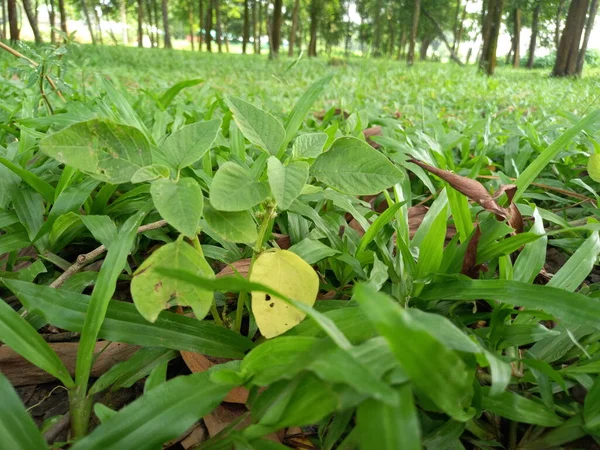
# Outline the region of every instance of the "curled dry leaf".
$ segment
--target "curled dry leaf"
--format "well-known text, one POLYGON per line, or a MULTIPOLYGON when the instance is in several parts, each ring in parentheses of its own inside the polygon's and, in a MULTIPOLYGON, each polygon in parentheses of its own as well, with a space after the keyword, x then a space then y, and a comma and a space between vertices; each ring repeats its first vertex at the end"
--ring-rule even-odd
POLYGON ((373 147, 373 148, 377 149, 381 147, 380 144, 377 143, 372 140, 371 137, 376 136, 381 136, 382 134, 382 130, 381 126, 374 126, 363 130, 363 134, 366 139, 367 143, 373 147))
POLYGON ((477 224, 473 235, 467 247, 463 261, 461 273, 466 275, 472 278, 477 279, 478 275, 481 265, 476 263, 477 257, 478 244, 481 236, 481 230, 479 224, 477 224))
MULTIPOLYGON (((336 116, 343 115, 344 119, 347 119, 350 115, 351 114, 346 111, 344 111, 339 108, 336 108, 334 112, 334 116, 336 116)), ((314 117, 320 120, 324 120, 326 113, 327 115, 327 111, 322 110, 314 113, 314 117)))

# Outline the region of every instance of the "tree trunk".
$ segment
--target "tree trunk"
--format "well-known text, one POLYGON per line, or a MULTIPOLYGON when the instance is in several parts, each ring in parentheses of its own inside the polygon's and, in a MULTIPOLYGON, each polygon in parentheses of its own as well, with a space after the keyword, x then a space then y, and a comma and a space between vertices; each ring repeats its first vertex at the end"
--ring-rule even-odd
POLYGON ((249 42, 250 26, 249 22, 250 18, 249 9, 249 0, 244 0, 243 28, 242 54, 247 54, 247 47, 249 42))
POLYGON ((455 47, 458 38, 459 20, 461 8, 461 0, 456 0, 456 8, 454 18, 454 22, 452 30, 453 32, 453 45, 452 47, 454 51, 455 47))
POLYGON ((496 65, 496 52, 500 28, 502 20, 502 13, 504 5, 504 0, 488 0, 488 8, 485 19, 484 29, 486 32, 483 43, 482 52, 480 60, 480 70, 484 71, 489 75, 493 75, 496 65))
POLYGON ((271 44, 270 46, 271 50, 269 57, 271 59, 277 59, 279 55, 279 50, 281 42, 282 9, 282 0, 274 0, 274 7, 272 20, 271 25, 271 36, 270 40, 271 44))
POLYGON ((382 46, 383 25, 383 21, 381 17, 382 5, 382 0, 375 0, 375 10, 373 16, 374 27, 373 46, 373 56, 377 57, 381 56, 382 52, 381 46, 382 46))
POLYGON ((418 28, 420 15, 420 10, 421 0, 414 0, 414 8, 412 20, 412 24, 410 36, 409 47, 407 59, 407 64, 411 67, 414 63, 415 51, 415 47, 418 28))
POLYGON ((206 18, 205 37, 207 48, 207 52, 212 52, 212 47, 211 45, 212 41, 212 37, 211 32, 212 34, 213 14, 213 0, 208 0, 207 7, 206 18))
POLYGON ((122 44, 126 46, 128 45, 128 36, 127 19, 126 4, 123 0, 120 4, 120 18, 122 26, 122 44))
POLYGON ((398 47, 396 59, 399 60, 404 57, 404 53, 406 45, 407 37, 405 28, 403 26, 403 28, 400 35, 400 40, 399 47, 398 47))
POLYGON ((258 2, 258 30, 256 47, 257 49, 257 54, 261 54, 261 42, 263 19, 263 13, 262 0, 254 0, 258 2))
POLYGON ((472 47, 469 47, 469 49, 466 56, 466 60, 465 64, 467 64, 468 66, 472 53, 472 49, 473 51, 472 47))
POLYGON ((49 12, 49 16, 51 39, 51 43, 55 44, 56 40, 56 34, 55 30, 56 24, 56 14, 55 1, 53 0, 48 0, 50 1, 46 3, 47 8, 49 12))
POLYGON ((257 0, 252 0, 252 27, 253 45, 254 53, 257 54, 258 52, 258 47, 257 49, 258 44, 257 27, 257 0))
POLYGON ((536 46, 537 44, 537 39, 539 32, 539 18, 541 7, 542 0, 537 0, 535 6, 533 13, 532 20, 532 28, 529 47, 528 54, 527 68, 532 70, 534 63, 536 46))
POLYGON ((168 0, 162 0, 162 15, 164 31, 164 48, 168 49, 172 49, 171 37, 169 28, 168 5, 168 0))
POLYGON ((2 14, 2 25, 0 29, 0 38, 4 40, 7 38, 7 25, 8 19, 7 21, 8 16, 7 9, 6 0, 0 0, 0 6, 2 14))
POLYGON ((563 11, 564 11, 565 1, 567 0, 560 0, 555 18, 555 29, 554 38, 555 48, 558 53, 558 51, 560 43, 560 29, 563 11))
POLYGON ((93 44, 96 45, 96 39, 93 31, 93 27, 89 13, 87 5, 86 0, 81 0, 81 4, 82 10, 84 13, 84 15, 90 36, 91 39, 93 44))
POLYGON ((98 12, 95 6, 93 5, 92 4, 92 9, 96 26, 97 32, 98 30, 97 38, 101 46, 102 44, 103 46, 103 37, 101 25, 101 20, 98 14, 98 12))
POLYGON ((159 25, 158 15, 153 10, 153 0, 146 0, 145 7, 147 12, 146 23, 146 33, 150 39, 151 48, 159 47, 158 35, 152 32, 157 29, 159 25))
POLYGON ((594 26, 594 21, 597 14, 598 8, 598 0, 592 0, 585 30, 583 41, 578 56, 576 68, 576 75, 581 76, 585 60, 585 55, 589 41, 590 36, 592 30, 594 26))
POLYGON ((143 23, 144 17, 143 4, 142 0, 137 0, 137 43, 138 47, 142 48, 143 46, 143 23))
POLYGON ((222 53, 222 35, 221 22, 220 5, 219 0, 213 0, 214 2, 214 10, 216 18, 216 41, 219 53, 222 53))
POLYGON ((204 0, 198 0, 198 4, 199 12, 198 16, 199 22, 198 21, 199 26, 198 41, 198 50, 202 52, 203 36, 204 8, 204 0))
POLYGON ((159 28, 159 22, 158 1, 156 0, 150 0, 151 4, 151 9, 149 6, 149 15, 150 13, 150 8, 153 12, 152 14, 153 19, 154 27, 153 26, 154 34, 154 41, 157 48, 160 47, 159 28))
POLYGON ((421 61, 425 61, 427 56, 427 52, 429 47, 431 43, 431 39, 427 38, 422 38, 419 53, 419 58, 421 61))
POLYGON ((388 46, 386 54, 387 54, 388 58, 393 58, 393 55, 395 47, 396 31, 396 24, 394 20, 393 21, 393 16, 391 13, 388 22, 388 31, 389 39, 388 46))
POLYGON ((35 12, 30 0, 22 0, 23 5, 24 9, 32 30, 36 44, 40 44, 43 43, 39 29, 38 24, 36 17, 35 12))
POLYGON ((468 0, 465 3, 460 20, 458 30, 455 35, 455 39, 452 46, 452 51, 458 54, 459 48, 461 42, 462 36, 464 29, 464 25, 466 17, 468 0))
POLYGON ((300 4, 300 0, 295 0, 293 9, 292 14, 292 22, 290 30, 289 39, 288 56, 293 57, 294 55, 294 48, 295 44, 298 25, 298 19, 300 4))
POLYGON ((439 38, 443 41, 447 48, 450 54, 451 59, 459 65, 462 66, 464 65, 460 59, 453 50, 447 40, 443 30, 441 26, 437 20, 430 14, 429 14, 427 10, 423 10, 423 14, 433 23, 437 31, 439 38))
POLYGON ((317 57, 317 37, 318 25, 320 13, 320 0, 311 0, 310 15, 310 39, 308 51, 308 57, 317 57))
POLYGON ((188 18, 189 26, 190 40, 191 50, 194 51, 195 49, 195 44, 194 19, 194 15, 193 0, 190 0, 188 6, 188 18))
POLYGON ((517 7, 515 7, 513 13, 514 18, 514 22, 513 35, 514 33, 513 42, 513 59, 512 64, 514 68, 518 68, 520 65, 520 45, 521 23, 521 12, 517 2, 517 7))
POLYGON ((553 72, 553 76, 571 76, 576 75, 577 61, 579 53, 579 45, 585 24, 586 15, 588 8, 589 0, 572 0, 571 4, 568 11, 565 27, 562 34, 557 54, 555 66, 553 72))
POLYGON ((20 40, 20 30, 18 26, 18 20, 16 0, 8 0, 7 5, 7 14, 9 23, 9 27, 10 39, 13 43, 20 40))

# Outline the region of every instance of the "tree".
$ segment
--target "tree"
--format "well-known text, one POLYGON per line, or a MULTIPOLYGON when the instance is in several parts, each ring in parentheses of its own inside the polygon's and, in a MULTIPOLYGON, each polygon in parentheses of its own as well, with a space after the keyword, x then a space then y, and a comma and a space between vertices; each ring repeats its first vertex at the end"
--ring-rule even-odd
POLYGON ((198 15, 199 22, 198 44, 198 51, 202 51, 203 38, 203 34, 204 10, 204 0, 198 0, 198 10, 199 8, 198 15))
POLYGON ((162 13, 164 32, 164 48, 168 49, 172 49, 171 37, 169 27, 168 4, 168 0, 162 0, 162 13))
POLYGON ((374 5, 373 18, 373 23, 374 31, 372 47, 373 47, 373 56, 377 57, 381 56, 382 52, 382 37, 384 25, 382 18, 383 0, 376 0, 374 5))
POLYGON ((127 18, 127 7, 126 2, 125 0, 121 0, 120 3, 120 13, 121 23, 123 24, 122 35, 122 42, 124 46, 128 45, 128 39, 127 18))
POLYGON ((48 0, 50 1, 46 1, 46 6, 49 13, 49 19, 51 30, 51 43, 55 44, 56 40, 56 35, 55 31, 56 21, 56 12, 54 0, 48 0))
POLYGON ((308 57, 317 57, 317 37, 319 21, 321 6, 320 0, 311 0, 310 11, 310 39, 308 51, 308 57))
POLYGON ((559 0, 559 1, 555 18, 555 30, 554 37, 555 47, 556 51, 558 51, 560 40, 560 29, 563 11, 564 11, 565 1, 567 0, 559 0))
POLYGON ((222 38, 221 17, 220 4, 219 0, 213 0, 213 4, 216 21, 216 41, 219 53, 222 53, 222 38))
POLYGON ((243 55, 247 53, 247 48, 249 41, 250 28, 249 0, 244 0, 243 32, 242 51, 243 55))
POLYGON ((518 68, 520 64, 520 45, 521 23, 521 10, 519 7, 519 2, 517 1, 515 6, 513 10, 513 42, 512 49, 513 59, 512 64, 514 68, 518 68))
POLYGON ((194 5, 193 0, 189 0, 188 5, 188 16, 189 28, 190 40, 191 50, 193 51, 195 50, 195 46, 194 42, 195 38, 194 23, 194 5))
POLYGON ((566 23, 560 41, 555 64, 552 75, 557 77, 566 76, 573 76, 577 74, 577 61, 579 54, 579 45, 585 24, 586 15, 588 8, 589 0, 572 0, 567 15, 566 23))
POLYGON ((10 38, 11 42, 17 42, 20 38, 20 30, 18 24, 18 20, 16 0, 8 0, 7 5, 7 11, 8 15, 9 27, 10 38))
POLYGON ((585 30, 585 33, 582 45, 578 55, 576 70, 576 75, 579 76, 582 74, 583 67, 585 60, 585 55, 589 41, 590 36, 594 25, 595 18, 597 14, 598 8, 598 0, 592 0, 585 30))
POLYGON ((43 41, 39 30, 37 18, 32 4, 30 0, 22 0, 24 10, 30 24, 34 37, 36 44, 40 44, 44 42, 43 41))
POLYGON ((527 69, 532 69, 533 67, 537 42, 537 38, 539 33, 539 18, 542 4, 542 0, 536 0, 535 6, 533 11, 532 22, 532 28, 528 53, 527 69))
POLYGON ((483 29, 482 31, 483 41, 481 57, 479 63, 480 69, 489 75, 493 75, 496 65, 496 53, 499 34, 502 19, 502 15, 504 4, 504 0, 488 0, 487 9, 485 16, 483 29))
POLYGON ((274 0, 274 5, 272 21, 271 23, 270 50, 269 59, 277 59, 279 55, 279 50, 281 42, 282 9, 282 0, 274 0))
POLYGON ((294 0, 294 5, 292 13, 292 24, 290 28, 289 38, 289 42, 288 55, 290 57, 294 56, 294 49, 296 37, 298 26, 298 20, 300 4, 300 0, 294 0))
POLYGON ((143 22, 144 18, 143 1, 141 0, 137 0, 137 43, 138 47, 142 48, 143 46, 143 22))
POLYGON ((410 67, 414 64, 415 48, 416 41, 419 23, 420 12, 421 0, 414 0, 414 6, 412 22, 409 44, 409 48, 407 58, 407 63, 410 67))
POLYGON ((96 45, 96 39, 88 9, 87 5, 86 0, 80 0, 81 7, 84 14, 84 15, 90 36, 90 40, 91 39, 93 44, 96 45))
POLYGON ((260 40, 258 28, 258 8, 260 7, 258 4, 258 0, 252 0, 252 30, 254 49, 255 54, 260 54, 260 40))
POLYGON ((207 52, 212 52, 211 41, 212 43, 212 37, 211 32, 212 34, 213 14, 213 0, 208 0, 206 16, 205 38, 207 47, 207 52))

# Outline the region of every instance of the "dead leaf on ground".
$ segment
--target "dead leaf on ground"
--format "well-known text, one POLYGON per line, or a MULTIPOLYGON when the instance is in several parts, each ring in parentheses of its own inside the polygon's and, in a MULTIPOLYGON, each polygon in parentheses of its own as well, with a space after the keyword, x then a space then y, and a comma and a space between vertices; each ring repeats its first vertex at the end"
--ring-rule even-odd
MULTIPOLYGON (((210 413, 203 417, 204 423, 211 438, 232 424, 234 429, 241 429, 246 427, 252 423, 252 419, 246 407, 242 405, 230 404, 221 404, 210 413)), ((281 443, 284 433, 283 431, 269 434, 263 438, 274 442, 281 443)))
POLYGON ((382 127, 380 126, 375 126, 363 130, 363 134, 366 139, 366 142, 374 148, 377 149, 381 147, 381 145, 372 140, 371 137, 376 136, 382 136, 382 127))
MULTIPOLYGON (((336 116, 343 115, 344 119, 347 119, 350 115, 348 112, 344 111, 343 112, 340 108, 336 108, 333 115, 336 116)), ((320 120, 323 120, 328 111, 323 110, 313 113, 314 117, 320 120)))
POLYGON ((481 230, 479 224, 477 224, 474 233, 471 238, 467 246, 462 266, 461 273, 466 275, 473 279, 477 279, 481 265, 476 263, 478 247, 479 242, 481 235, 481 230))
POLYGON ((228 276, 239 275, 243 277, 247 277, 248 273, 251 263, 251 258, 247 258, 240 260, 236 261, 228 265, 217 274, 215 278, 220 278, 228 276))

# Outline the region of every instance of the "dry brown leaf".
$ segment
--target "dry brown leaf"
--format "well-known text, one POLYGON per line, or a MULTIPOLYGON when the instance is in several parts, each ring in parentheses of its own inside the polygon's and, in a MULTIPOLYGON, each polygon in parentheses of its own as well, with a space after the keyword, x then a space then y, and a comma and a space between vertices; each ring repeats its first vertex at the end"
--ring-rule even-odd
MULTIPOLYGON (((252 423, 252 418, 248 413, 246 417, 242 418, 243 415, 247 413, 247 408, 241 405, 229 404, 221 404, 210 413, 203 417, 204 423, 211 438, 232 424, 235 424, 233 429, 241 429, 248 426, 252 423)), ((280 434, 283 435, 283 433, 271 433, 263 437, 267 439, 281 444, 281 439, 280 434)))
POLYGON ((181 446, 186 450, 195 447, 204 442, 208 439, 208 434, 206 429, 202 424, 197 424, 190 434, 180 441, 181 446))
POLYGON ((381 145, 375 142, 371 139, 371 137, 376 136, 381 136, 382 134, 382 127, 380 126, 375 126, 363 130, 363 134, 366 139, 366 142, 374 148, 377 149, 381 147, 381 145))
POLYGON ((285 250, 289 249, 291 245, 290 237, 286 235, 275 233, 271 234, 275 239, 275 241, 278 247, 285 250))
MULTIPOLYGON (((344 111, 343 112, 340 108, 336 108, 334 112, 334 116, 336 116, 343 115, 344 119, 347 119, 350 115, 348 112, 344 111)), ((313 113, 314 117, 320 120, 323 120, 324 118, 327 113, 328 112, 323 110, 313 113)))
POLYGON ((481 230, 479 224, 476 224, 475 232, 470 240, 466 250, 461 271, 461 273, 466 275, 472 278, 477 279, 481 265, 476 264, 477 256, 478 246, 481 235, 481 230))
POLYGON ((251 263, 251 258, 247 258, 235 262, 227 266, 216 275, 216 278, 221 278, 227 276, 231 276, 239 274, 243 277, 247 277, 248 273, 251 263))

